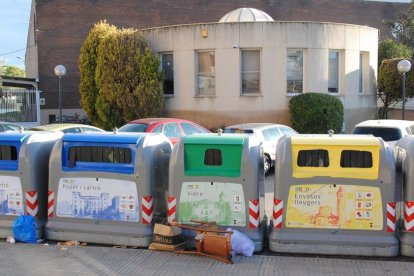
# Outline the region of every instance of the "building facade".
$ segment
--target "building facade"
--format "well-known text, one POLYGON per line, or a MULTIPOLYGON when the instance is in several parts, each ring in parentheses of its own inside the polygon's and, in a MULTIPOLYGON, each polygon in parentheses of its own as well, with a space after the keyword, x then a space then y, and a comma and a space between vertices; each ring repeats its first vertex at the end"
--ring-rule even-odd
POLYGON ((47 123, 58 115, 58 79, 53 72, 55 65, 62 64, 67 68, 67 75, 62 78, 62 106, 64 114, 83 113, 79 103, 79 78, 78 61, 80 48, 89 31, 96 22, 104 20, 119 27, 132 27, 143 30, 153 48, 165 61, 171 57, 174 65, 173 94, 166 93, 166 116, 174 116, 193 120, 210 128, 243 121, 263 121, 290 124, 287 106, 290 97, 297 92, 329 92, 338 96, 346 107, 345 130, 348 130, 353 121, 372 117, 375 96, 377 41, 391 35, 383 24, 383 20, 395 20, 397 11, 408 9, 408 3, 352 0, 292 0, 224 1, 214 0, 196 1, 188 0, 166 1, 145 0, 123 1, 117 4, 109 0, 93 1, 69 0, 33 0, 26 57, 27 77, 39 78, 39 88, 42 92, 41 123, 47 123), (197 24, 204 22, 216 22, 229 11, 248 6, 266 12, 276 22, 258 23, 221 23, 197 24), (243 92, 243 78, 257 78, 258 73, 260 82, 258 91, 256 86, 249 92, 243 92), (302 83, 297 82, 297 71, 287 67, 296 66, 302 58, 302 83), (207 69, 212 60, 214 54, 214 91, 209 90, 212 72, 207 69), (363 68, 363 85, 359 74, 360 63, 363 68), (329 74, 331 66, 337 66, 337 72, 329 74), (363 114, 354 115, 354 110, 362 109, 363 114), (208 33, 207 37, 202 37, 202 32, 206 29, 208 33), (187 46, 179 41, 189 42, 187 46), (338 79, 334 80, 335 73, 338 79))

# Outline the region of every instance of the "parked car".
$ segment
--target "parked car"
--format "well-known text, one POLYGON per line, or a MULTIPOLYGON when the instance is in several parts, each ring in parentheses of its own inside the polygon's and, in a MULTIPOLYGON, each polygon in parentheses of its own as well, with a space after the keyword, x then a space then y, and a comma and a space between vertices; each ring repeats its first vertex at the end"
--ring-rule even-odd
POLYGON ((209 133, 210 131, 194 122, 188 120, 172 118, 145 118, 128 122, 117 131, 122 132, 139 132, 162 133, 167 137, 168 137, 173 145, 177 142, 179 138, 188 135, 196 133, 209 133))
POLYGON ((50 124, 29 128, 29 130, 34 131, 60 131, 64 133, 72 133, 93 132, 105 132, 104 130, 93 126, 80 124, 64 123, 60 124, 50 124))
POLYGON ((392 147, 396 144, 395 143, 406 135, 410 135, 414 134, 414 121, 400 120, 370 120, 364 121, 360 123, 355 126, 352 132, 354 134, 371 134, 376 137, 381 137, 385 141, 392 147))
POLYGON ((27 130, 28 128, 14 123, 2 122, 0 122, 0 132, 13 132, 20 131, 21 128, 23 128, 23 130, 27 130))
POLYGON ((229 126, 224 129, 224 133, 242 133, 249 134, 257 136, 263 145, 264 155, 264 169, 266 174, 274 165, 275 159, 276 146, 280 137, 284 135, 288 136, 292 136, 298 134, 295 130, 285 125, 280 124, 264 123, 247 123, 245 124, 241 124, 229 126))

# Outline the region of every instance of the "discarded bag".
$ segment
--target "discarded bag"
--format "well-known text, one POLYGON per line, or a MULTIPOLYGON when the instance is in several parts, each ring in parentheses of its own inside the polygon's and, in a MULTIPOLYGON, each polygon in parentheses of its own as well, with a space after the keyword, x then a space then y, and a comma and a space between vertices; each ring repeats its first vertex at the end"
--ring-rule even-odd
POLYGON ((248 257, 252 257, 255 248, 254 243, 248 236, 242 233, 237 230, 234 230, 230 228, 225 229, 228 231, 232 231, 233 233, 230 240, 231 248, 234 253, 243 255, 248 257))
POLYGON ((16 241, 28 243, 37 243, 36 228, 36 220, 33 216, 27 215, 22 215, 15 219, 15 220, 13 224, 13 235, 16 241))
POLYGON ((150 250, 173 251, 185 248, 185 241, 183 237, 181 228, 174 226, 170 226, 156 223, 154 226, 153 237, 152 242, 149 247, 150 250))

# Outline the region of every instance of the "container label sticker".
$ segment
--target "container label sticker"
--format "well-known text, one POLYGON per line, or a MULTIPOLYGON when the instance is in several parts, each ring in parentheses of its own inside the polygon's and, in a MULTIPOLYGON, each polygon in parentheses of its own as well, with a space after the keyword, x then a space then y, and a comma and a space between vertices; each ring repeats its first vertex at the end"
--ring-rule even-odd
POLYGON ((313 184, 309 185, 293 185, 290 187, 286 212, 286 227, 291 228, 314 228, 337 229, 370 230, 383 230, 383 225, 382 202, 380 189, 377 187, 350 185, 326 184, 313 184))
POLYGON ((9 176, 0 176, 0 215, 14 215, 16 216, 24 214, 23 210, 22 192, 22 188, 21 183, 19 177, 9 176))
POLYGON ((191 220, 204 221, 213 221, 222 226, 246 226, 246 208, 242 184, 236 183, 208 182, 183 182, 182 187, 179 204, 179 221, 186 223, 190 222, 191 220))
POLYGON ((95 219, 117 221, 128 221, 135 222, 139 221, 139 212, 138 197, 136 183, 131 181, 127 181, 114 179, 96 178, 60 178, 57 200, 57 217, 66 217, 88 219, 95 219))

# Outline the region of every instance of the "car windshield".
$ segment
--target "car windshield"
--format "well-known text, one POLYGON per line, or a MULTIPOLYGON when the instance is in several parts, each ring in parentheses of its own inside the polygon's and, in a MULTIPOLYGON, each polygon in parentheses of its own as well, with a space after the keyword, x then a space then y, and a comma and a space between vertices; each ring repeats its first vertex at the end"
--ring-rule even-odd
POLYGON ((250 134, 254 133, 253 130, 249 129, 245 129, 233 128, 227 128, 222 132, 227 133, 235 133, 250 134))
POLYGON ((135 123, 130 123, 132 124, 127 124, 121 127, 118 131, 121 132, 145 132, 147 130, 148 126, 147 124, 135 123))
POLYGON ((373 136, 382 138, 385 141, 394 141, 398 140, 402 138, 402 134, 400 130, 398 128, 394 128, 368 127, 356 127, 353 132, 353 134, 372 134, 373 136))

